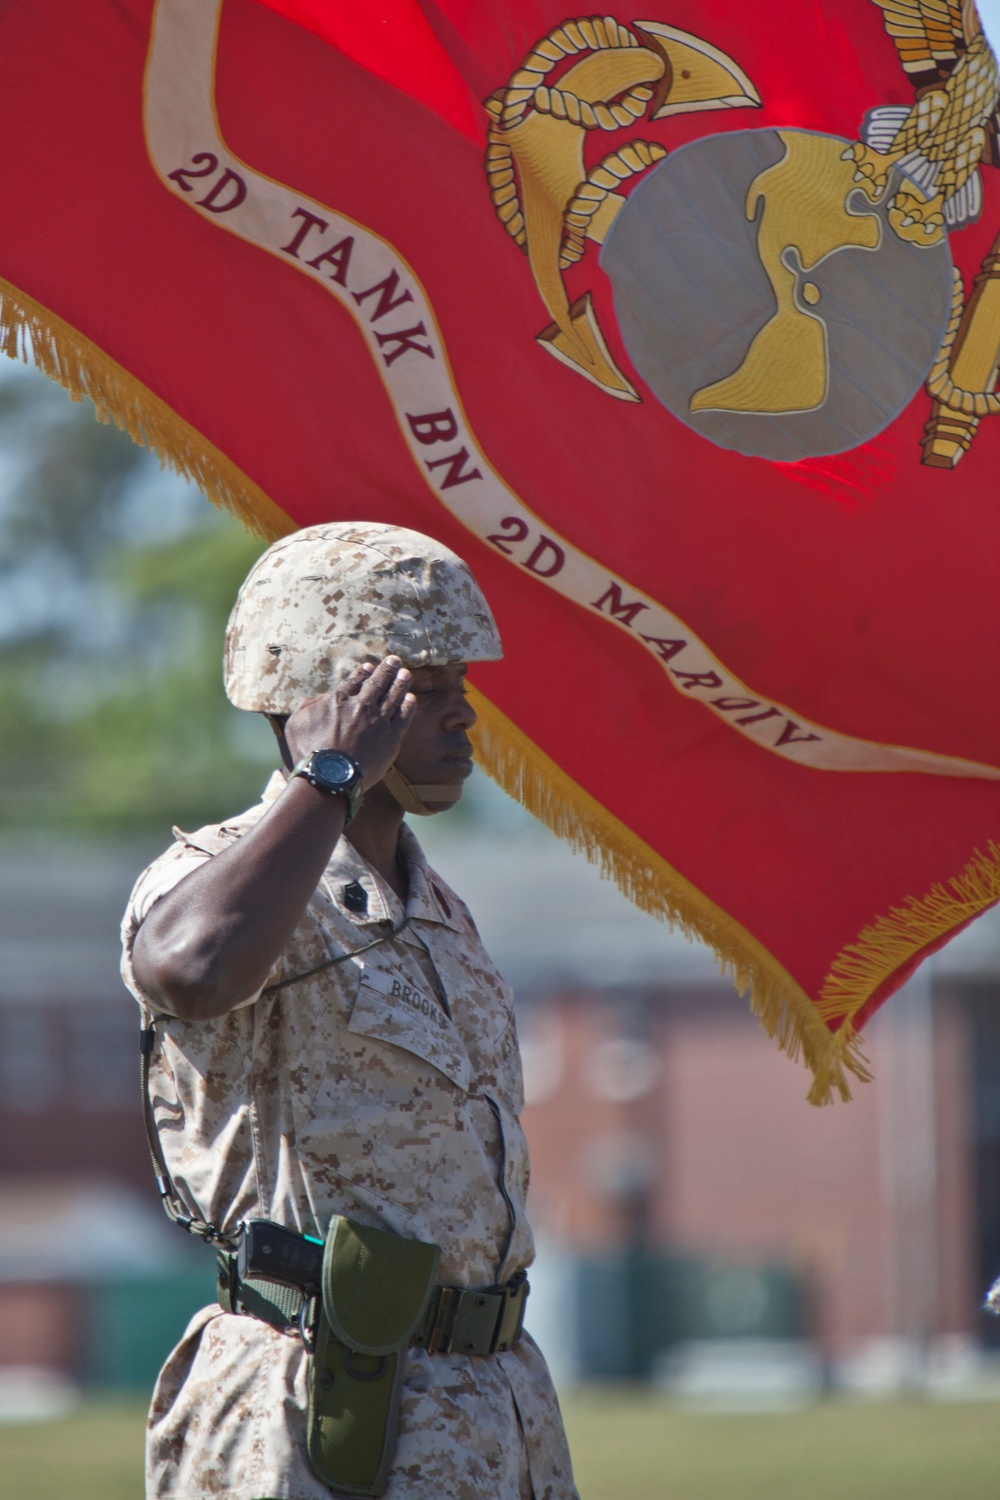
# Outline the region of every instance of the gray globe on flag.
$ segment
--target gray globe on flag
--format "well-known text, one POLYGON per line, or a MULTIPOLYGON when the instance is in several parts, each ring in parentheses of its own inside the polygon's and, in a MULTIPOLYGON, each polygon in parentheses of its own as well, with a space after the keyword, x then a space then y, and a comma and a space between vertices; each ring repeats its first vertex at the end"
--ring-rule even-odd
POLYGON ((679 149, 655 168, 631 194, 615 219, 602 250, 601 265, 612 282, 617 319, 628 354, 648 387, 676 417, 722 448, 785 462, 850 450, 868 441, 892 422, 918 392, 940 348, 951 308, 952 274, 947 238, 925 245, 902 238, 889 222, 888 207, 901 173, 894 167, 886 190, 876 203, 855 184, 853 163, 843 158, 850 142, 817 132, 765 129, 706 136, 679 149))

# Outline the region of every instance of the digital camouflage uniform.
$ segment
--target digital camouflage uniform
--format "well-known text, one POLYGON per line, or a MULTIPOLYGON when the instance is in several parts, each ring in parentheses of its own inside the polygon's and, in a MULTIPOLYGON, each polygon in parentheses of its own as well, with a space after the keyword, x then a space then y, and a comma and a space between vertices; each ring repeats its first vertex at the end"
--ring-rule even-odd
MULTIPOLYGON (((230 1232, 242 1221, 260 1217, 321 1238, 335 1213, 440 1246, 439 1284, 485 1288, 509 1280, 533 1259, 526 1214, 527 1152, 518 1117, 524 1099, 511 993, 490 962, 464 904, 427 868, 415 838, 404 825, 399 849, 408 866, 407 929, 390 937, 405 915, 396 895, 344 839, 337 844, 323 879, 261 993, 210 1022, 161 1021, 150 1084, 162 1146, 175 1186, 198 1216, 230 1232), (387 940, 367 953, 271 992, 273 986, 382 935, 387 940)), ((241 709, 280 715, 339 684, 358 663, 396 654, 410 667, 497 660, 503 649, 488 605, 465 563, 442 544, 403 527, 347 522, 307 528, 273 544, 252 568, 234 607, 226 637, 225 691, 241 709)), ((301 1342, 260 1321, 210 1308, 198 1313, 161 1374, 153 1399, 148 1447, 148 1494, 158 1500, 324 1500, 329 1493, 306 1460, 307 1361, 301 1342)), ((559 1410, 544 1361, 529 1337, 509 1351, 485 1357, 408 1351, 397 1448, 386 1500, 569 1500, 575 1493, 559 1410)), ((184 835, 138 880, 123 925, 125 982, 149 1013, 130 966, 135 933, 155 900, 260 820, 285 786, 276 773, 259 805, 230 823, 184 835)), ((420 793, 395 768, 385 784, 410 811, 426 811, 420 793)))
MULTIPOLYGON (((202 1217, 228 1229, 257 1216, 321 1237, 335 1212, 441 1246, 438 1282, 470 1288, 504 1282, 532 1262, 532 1236, 524 1213, 529 1161, 518 1117, 524 1099, 511 993, 486 954, 465 906, 429 868, 405 824, 400 847, 409 869, 408 928, 364 955, 203 1022, 163 1021, 152 1070, 152 1092, 163 1150, 179 1193, 202 1217)), ((158 1499, 325 1500, 329 1492, 309 1469, 306 1456, 306 1359, 301 1342, 249 1317, 209 1308, 197 1314, 164 1368, 154 1393, 148 1445, 148 1495, 158 1499)), ((409 1351, 398 1443, 386 1500, 569 1500, 576 1495, 559 1410, 543 1358, 527 1335, 509 1352, 482 1357, 409 1351)), ((392 930, 404 917, 396 895, 343 838, 289 945, 266 983, 274 984, 392 930)), ((143 1004, 129 961, 137 928, 156 899, 260 819, 285 786, 276 772, 259 805, 231 822, 184 835, 139 878, 124 920, 124 980, 143 1004)))

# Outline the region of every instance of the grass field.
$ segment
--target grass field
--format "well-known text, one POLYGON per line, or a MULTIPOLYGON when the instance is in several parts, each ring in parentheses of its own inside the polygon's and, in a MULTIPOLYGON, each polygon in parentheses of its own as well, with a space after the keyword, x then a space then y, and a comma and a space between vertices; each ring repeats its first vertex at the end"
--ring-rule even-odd
POLYGON ((979 1403, 948 1406, 923 1402, 864 1404, 829 1401, 795 1414, 760 1416, 700 1416, 685 1414, 650 1395, 615 1392, 580 1396, 566 1404, 565 1414, 582 1500, 782 1500, 997 1500, 1000 1495, 1000 1403, 979 1403))
MULTIPOLYGON (((651 1395, 617 1390, 588 1392, 564 1404, 582 1500, 798 1500, 996 1500, 1000 1493, 1000 1406, 996 1402, 952 1405, 907 1402, 864 1405, 830 1401, 795 1415, 756 1417, 686 1415, 651 1395)), ((94 1403, 61 1420, 0 1427, 0 1492, 5 1500, 142 1500, 143 1405, 132 1403, 94 1403)))

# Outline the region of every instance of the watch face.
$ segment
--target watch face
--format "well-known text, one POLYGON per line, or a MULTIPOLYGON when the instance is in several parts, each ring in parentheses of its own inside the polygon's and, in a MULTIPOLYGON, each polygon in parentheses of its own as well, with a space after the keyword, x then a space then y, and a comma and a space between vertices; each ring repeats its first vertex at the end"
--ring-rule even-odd
POLYGON ((310 770, 317 783, 322 787, 332 790, 346 787, 356 775, 353 763, 349 757, 336 750, 322 750, 314 753, 311 759, 310 770))

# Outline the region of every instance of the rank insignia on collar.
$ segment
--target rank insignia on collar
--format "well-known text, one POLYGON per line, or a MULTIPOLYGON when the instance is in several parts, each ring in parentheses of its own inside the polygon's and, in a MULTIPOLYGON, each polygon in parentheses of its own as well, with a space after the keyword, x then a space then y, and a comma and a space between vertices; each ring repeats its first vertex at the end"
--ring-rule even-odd
POLYGON ((367 914, 368 908, 368 896, 363 886, 356 880, 344 887, 342 895, 343 903, 347 910, 359 914, 367 914))

